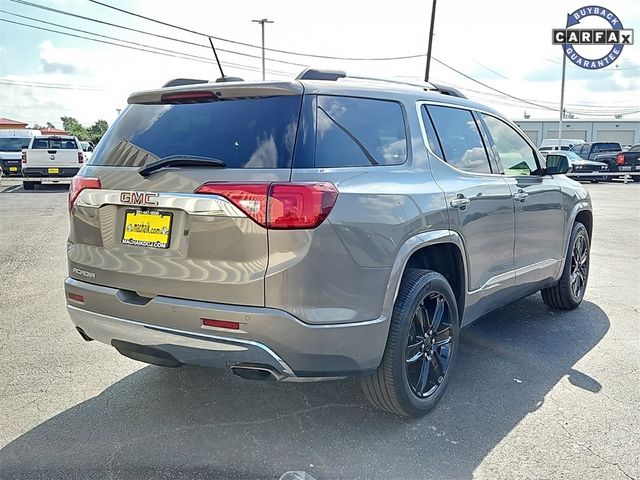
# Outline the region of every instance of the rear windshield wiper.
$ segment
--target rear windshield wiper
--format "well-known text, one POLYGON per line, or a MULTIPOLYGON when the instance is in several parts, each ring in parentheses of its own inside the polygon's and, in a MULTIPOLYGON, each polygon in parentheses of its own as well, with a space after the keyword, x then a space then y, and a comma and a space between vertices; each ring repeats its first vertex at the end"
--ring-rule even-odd
POLYGON ((141 167, 138 172, 141 176, 146 177, 159 170, 168 167, 210 167, 223 168, 227 165, 222 161, 218 159, 207 157, 178 155, 174 155, 159 159, 141 167))

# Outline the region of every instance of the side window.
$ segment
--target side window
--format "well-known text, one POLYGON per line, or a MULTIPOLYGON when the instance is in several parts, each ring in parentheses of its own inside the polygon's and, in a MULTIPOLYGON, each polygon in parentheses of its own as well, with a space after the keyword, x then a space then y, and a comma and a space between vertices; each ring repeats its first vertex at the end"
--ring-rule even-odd
POLYGON ((488 157, 476 123, 471 112, 463 109, 437 106, 429 106, 428 111, 431 117, 444 154, 443 157, 446 162, 461 170, 476 173, 491 173, 488 157))
POLYGON ((426 108, 424 105, 421 110, 422 117, 425 128, 430 149, 434 153, 439 157, 445 159, 442 151, 441 146, 436 134, 432 121, 426 108))
POLYGON ((493 140, 494 146, 494 152, 504 171, 505 175, 515 176, 536 174, 538 171, 538 167, 533 149, 529 145, 518 132, 506 123, 490 115, 481 114, 487 126, 490 135, 493 140))
POLYGON ((317 96, 317 129, 315 167, 338 167, 384 165, 396 165, 404 163, 407 158, 407 138, 403 113, 399 104, 391 101, 331 96, 317 96))

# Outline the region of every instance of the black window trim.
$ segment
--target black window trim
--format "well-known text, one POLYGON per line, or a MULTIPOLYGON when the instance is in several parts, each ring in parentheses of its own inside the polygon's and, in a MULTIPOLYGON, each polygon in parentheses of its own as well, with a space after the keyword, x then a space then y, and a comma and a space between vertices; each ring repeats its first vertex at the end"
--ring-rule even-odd
POLYGON ((492 157, 490 153, 481 128, 475 114, 476 110, 466 106, 432 102, 419 102, 418 104, 421 126, 423 130, 423 137, 426 147, 431 154, 451 168, 468 175, 499 175, 493 171, 494 167, 491 159, 492 157), (433 106, 453 108, 466 111, 470 113, 474 121, 484 148, 490 170, 490 172, 475 172, 461 169, 447 161, 445 152, 436 127, 429 110, 429 106, 433 106), (431 150, 426 133, 426 129, 420 110, 423 106, 428 114, 430 120, 433 126, 442 154, 442 158, 431 150))
MULTIPOLYGON (((546 169, 542 167, 542 163, 539 152, 538 150, 526 136, 521 134, 518 128, 513 128, 515 124, 513 124, 498 116, 489 112, 478 111, 479 115, 478 116, 481 123, 486 132, 487 137, 492 147, 491 150, 496 146, 494 140, 488 127, 481 114, 490 116, 512 128, 512 129, 530 148, 537 166, 537 174, 523 175, 509 175, 509 177, 528 177, 532 176, 541 177, 547 176, 546 169)), ((498 157, 495 160, 498 167, 498 171, 500 175, 506 176, 504 167, 498 157)))
POLYGON ((315 133, 313 166, 310 168, 319 169, 338 169, 361 168, 366 168, 375 167, 376 169, 391 169, 408 164, 409 160, 413 160, 412 139, 409 124, 408 117, 405 106, 403 102, 395 99, 354 95, 350 95, 327 93, 319 93, 317 94, 304 94, 309 96, 313 95, 315 98, 315 112, 314 117, 315 125, 314 129, 315 133), (316 165, 317 135, 317 111, 319 107, 318 97, 335 97, 359 99, 365 100, 382 101, 394 103, 400 106, 403 121, 405 129, 406 151, 406 156, 403 162, 399 163, 384 165, 335 166, 329 167, 325 167, 316 165))

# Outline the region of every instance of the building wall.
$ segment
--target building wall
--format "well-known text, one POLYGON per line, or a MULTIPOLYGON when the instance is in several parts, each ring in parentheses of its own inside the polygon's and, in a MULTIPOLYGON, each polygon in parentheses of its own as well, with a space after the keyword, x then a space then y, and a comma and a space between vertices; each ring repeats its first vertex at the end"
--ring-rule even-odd
POLYGON ((25 129, 27 125, 28 124, 16 125, 4 124, 0 124, 0 130, 14 130, 25 129))
MULTIPOLYGON (((640 120, 598 120, 568 119, 563 122, 563 138, 580 139, 587 141, 616 141, 622 144, 635 144, 640 143, 640 120)), ((558 120, 516 120, 514 121, 537 146, 545 139, 558 138, 558 120)))

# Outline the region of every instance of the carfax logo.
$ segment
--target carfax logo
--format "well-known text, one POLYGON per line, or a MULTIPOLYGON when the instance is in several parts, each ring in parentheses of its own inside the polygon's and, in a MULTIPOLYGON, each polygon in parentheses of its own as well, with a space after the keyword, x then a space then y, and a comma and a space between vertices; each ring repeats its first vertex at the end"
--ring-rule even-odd
POLYGON ((587 69, 600 69, 612 64, 621 55, 624 45, 633 45, 633 29, 625 29, 618 16, 610 10, 600 6, 587 6, 578 9, 567 15, 566 27, 562 29, 553 29, 553 44, 562 45, 566 55, 574 64, 587 69), (579 28, 587 25, 592 28, 579 28))

